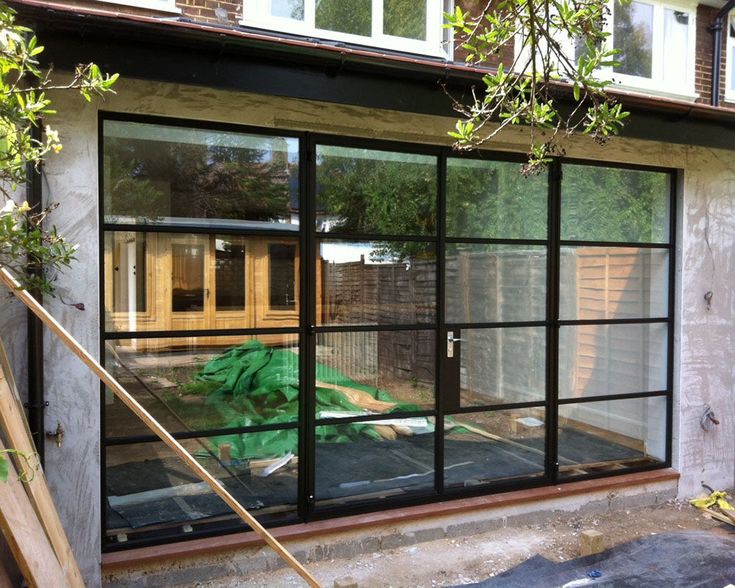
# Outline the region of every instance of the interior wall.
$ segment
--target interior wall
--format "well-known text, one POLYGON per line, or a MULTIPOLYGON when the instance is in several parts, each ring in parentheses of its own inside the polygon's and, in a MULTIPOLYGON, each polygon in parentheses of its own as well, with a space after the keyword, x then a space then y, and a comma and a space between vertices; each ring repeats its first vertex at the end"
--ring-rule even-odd
MULTIPOLYGON (((735 409, 730 401, 735 374, 732 356, 735 320, 735 171, 730 152, 678 145, 619 139, 603 147, 579 138, 565 147, 570 157, 665 166, 685 169, 679 245, 681 287, 677 291, 677 369, 675 413, 680 410, 674 429, 674 466, 681 471, 680 493, 683 497, 697 491, 701 479, 716 487, 732 485, 735 468, 735 409), (708 434, 701 429, 698 421, 706 403, 716 411, 722 423, 708 434), (702 297, 708 289, 714 292, 712 308, 707 310, 702 297)), ((446 132, 455 126, 451 119, 392 112, 127 79, 119 83, 116 95, 88 104, 72 93, 53 95, 58 115, 49 121, 59 130, 64 147, 61 153, 48 159, 44 199, 62 203, 51 218, 61 233, 80 245, 75 264, 57 278, 59 291, 65 302, 83 302, 84 312, 55 299, 46 302, 50 311, 91 353, 98 354, 100 347, 98 192, 98 110, 127 112, 273 127, 449 145, 446 132)), ((67 433, 60 449, 51 441, 46 446, 47 474, 72 544, 89 585, 100 583, 100 387, 85 367, 47 333, 46 342, 47 427, 54 429, 58 421, 67 433)), ((499 150, 526 150, 526 135, 512 128, 493 147, 499 150)))

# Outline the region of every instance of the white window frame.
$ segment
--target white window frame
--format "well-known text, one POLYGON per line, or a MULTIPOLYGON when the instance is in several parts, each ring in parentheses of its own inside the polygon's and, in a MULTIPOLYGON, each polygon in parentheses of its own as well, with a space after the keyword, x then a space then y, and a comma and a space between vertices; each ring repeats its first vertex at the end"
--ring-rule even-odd
POLYGON ((451 57, 451 36, 446 44, 446 29, 442 29, 443 12, 451 10, 451 2, 444 0, 426 0, 426 16, 427 36, 426 40, 417 40, 383 34, 383 0, 372 0, 371 36, 364 36, 316 28, 316 0, 304 0, 304 21, 299 21, 294 19, 272 16, 270 12, 271 0, 243 0, 243 16, 240 25, 300 35, 304 36, 398 51, 447 58, 451 57))
POLYGON ((735 10, 729 14, 725 24, 726 44, 726 56, 725 63, 726 67, 725 80, 725 99, 729 102, 735 102, 735 75, 733 75, 733 70, 735 58, 732 53, 735 51, 735 38, 731 38, 730 33, 730 27, 735 25, 735 10))
MULTIPOLYGON (((652 55, 652 74, 651 78, 630 75, 614 72, 612 68, 605 68, 602 73, 605 78, 613 80, 612 89, 618 88, 635 91, 645 90, 651 94, 694 101, 698 96, 695 91, 696 11, 697 3, 685 0, 668 0, 664 1, 656 0, 636 0, 636 1, 653 6, 652 55), (683 85, 676 85, 663 79, 664 63, 668 55, 664 38, 664 14, 666 9, 687 13, 689 18, 688 25, 687 51, 686 62, 683 66, 686 70, 686 77, 683 85)), ((607 21, 606 30, 609 34, 608 42, 611 49, 613 45, 614 14, 618 5, 617 0, 613 0, 611 7, 612 14, 607 21)))
POLYGON ((175 0, 98 0, 98 1, 117 5, 121 5, 162 12, 174 14, 181 14, 182 11, 176 5, 175 0))

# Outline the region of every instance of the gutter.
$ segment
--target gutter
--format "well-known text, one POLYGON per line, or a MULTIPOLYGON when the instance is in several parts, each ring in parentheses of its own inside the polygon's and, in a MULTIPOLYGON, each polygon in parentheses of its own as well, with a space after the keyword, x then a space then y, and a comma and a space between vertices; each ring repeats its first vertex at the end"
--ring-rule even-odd
POLYGON ((713 34, 712 65, 711 102, 711 106, 718 107, 720 104, 720 87, 722 47, 722 38, 723 20, 735 6, 735 0, 729 0, 718 12, 710 29, 713 34))

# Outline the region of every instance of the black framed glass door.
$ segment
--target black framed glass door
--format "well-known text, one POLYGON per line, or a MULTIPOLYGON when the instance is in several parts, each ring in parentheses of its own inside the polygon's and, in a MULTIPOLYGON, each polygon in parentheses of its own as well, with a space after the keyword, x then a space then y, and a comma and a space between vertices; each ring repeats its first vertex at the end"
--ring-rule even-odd
MULTIPOLYGON (((491 153, 462 156, 441 147, 246 129, 107 114, 102 121, 101 339, 106 365, 191 452, 267 524, 282 524, 322 517, 666 466, 671 456, 675 175, 668 170, 556 161, 542 174, 525 178, 520 172, 521 157, 491 153)), ((160 442, 103 389, 103 424, 106 549, 238 528, 240 523, 180 468, 160 442)))
POLYGON ((444 487, 446 491, 458 491, 468 487, 514 483, 521 479, 533 479, 546 475, 548 390, 547 364, 549 253, 548 174, 526 177, 520 174, 518 161, 492 161, 464 158, 448 158, 446 170, 446 230, 444 242, 444 326, 442 337, 444 437, 443 441, 444 487))

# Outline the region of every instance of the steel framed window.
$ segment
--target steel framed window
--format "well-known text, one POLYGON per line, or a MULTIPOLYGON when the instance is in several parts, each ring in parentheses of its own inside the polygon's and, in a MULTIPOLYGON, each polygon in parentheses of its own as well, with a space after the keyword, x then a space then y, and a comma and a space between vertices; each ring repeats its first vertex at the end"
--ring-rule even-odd
MULTIPOLYGON (((105 122, 166 125, 177 128, 268 137, 291 137, 298 145, 299 228, 288 235, 301 253, 297 285, 298 322, 282 327, 207 323, 179 329, 123 325, 114 328, 101 317, 101 356, 116 362, 105 344, 122 340, 138 340, 154 349, 174 339, 232 341, 253 336, 280 338, 298 346, 299 400, 297 419, 286 424, 233 426, 220 423, 204 429, 179 428, 172 431, 177 438, 197 444, 196 439, 284 430, 298 431, 298 480, 293 490, 297 508, 285 515, 263 517, 266 523, 274 525, 491 492, 670 466, 672 417, 675 218, 675 173, 665 169, 562 160, 551 162, 535 212, 539 231, 532 233, 494 231, 477 233, 458 231, 448 224, 452 216, 451 174, 496 162, 513 166, 523 158, 505 153, 457 156, 445 148, 302 133, 295 133, 138 116, 102 113, 100 120, 100 227, 101 285, 112 258, 105 256, 104 234, 132 233, 156 237, 232 234, 246 244, 248 238, 284 240, 284 230, 231 223, 225 228, 194 223, 137 223, 129 216, 106 216, 104 194, 106 151, 103 130, 105 122), (422 345, 433 344, 433 397, 417 409, 393 414, 396 419, 429 418, 435 420, 433 475, 417 490, 389 500, 373 497, 334 502, 320 499, 316 476, 317 435, 320 428, 385 420, 385 415, 337 416, 317 413, 315 396, 317 347, 345 335, 356 337, 422 338, 422 345), (320 315, 316 250, 327 241, 359 247, 377 242, 398 244, 412 251, 430 249, 435 252, 435 307, 425 318, 366 323, 358 321, 331 322, 320 315), (317 204, 319 153, 349 154, 355 151, 366 154, 385 153, 389 160, 432 162, 435 190, 432 201, 433 228, 423 230, 328 227, 321 220, 324 207, 317 204), (536 379, 539 393, 531 398, 513 395, 501 400, 467 402, 448 393, 449 387, 458 385, 445 353, 449 332, 460 335, 462 331, 513 335, 501 344, 508 349, 525 333, 533 333, 545 358, 536 379), (568 207, 572 177, 590 170, 604 175, 608 169, 619 186, 625 186, 625 173, 654 178, 663 188, 656 205, 665 209, 656 237, 626 238, 569 232, 576 219, 568 207), (454 253, 460 248, 470 256, 485 251, 511 256, 543 254, 534 264, 544 291, 532 292, 538 312, 519 316, 512 314, 483 317, 458 315, 448 308, 452 300, 448 278, 454 253), (539 444, 540 465, 510 479, 489 479, 467 485, 447 477, 454 463, 445 450, 453 434, 452 421, 470 423, 473 416, 504 419, 516 426, 543 427, 539 444), (646 339, 631 331, 649 332, 658 329, 655 339, 648 342, 656 373, 648 378, 649 365, 641 369, 639 381, 652 383, 647 387, 604 390, 593 395, 570 394, 564 383, 569 333, 583 329, 616 332, 598 338, 605 349, 617 354, 616 335, 625 330, 623 341, 646 339), (598 409, 605 402, 607 413, 623 415, 616 434, 625 436, 630 403, 653 404, 651 422, 659 427, 655 459, 624 461, 613 469, 582 463, 570 467, 564 460, 568 444, 562 430, 570 424, 584 432, 599 430, 598 409), (637 311, 600 316, 579 315, 569 312, 569 258, 593 257, 607 268, 616 254, 655 286, 642 288, 637 311)), ((106 550, 239 530, 237 521, 205 520, 183 534, 179 530, 130 531, 126 542, 107 541, 106 550)), ((107 412, 102 393, 103 448, 146 448, 157 441, 145 431, 118 430, 107 412)), ((101 308, 112 299, 103 286, 100 296, 101 308)), ((156 295, 146 289, 147 314, 156 295)), ((586 275, 581 261, 574 271, 586 275)))

